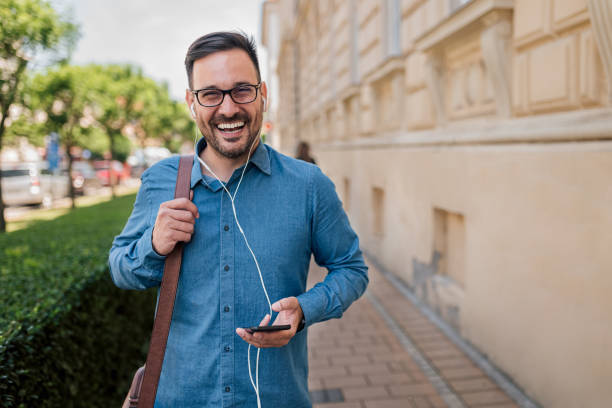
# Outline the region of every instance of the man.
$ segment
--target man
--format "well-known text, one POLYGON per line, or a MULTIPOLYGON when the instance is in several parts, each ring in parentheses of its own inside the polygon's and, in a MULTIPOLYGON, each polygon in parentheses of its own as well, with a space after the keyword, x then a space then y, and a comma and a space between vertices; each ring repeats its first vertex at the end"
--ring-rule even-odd
MULTIPOLYGON (((261 80, 254 42, 240 33, 220 32, 201 37, 190 46, 185 61, 189 83, 185 98, 203 138, 198 141, 191 177, 192 201, 173 198, 178 166, 178 156, 159 162, 144 173, 133 211, 122 233, 114 239, 109 259, 112 278, 120 288, 143 289, 160 285, 165 258, 179 241, 185 241, 179 285, 155 407, 256 407, 258 400, 249 380, 248 343, 262 349, 259 361, 259 394, 262 407, 310 407, 307 385, 307 330, 297 330, 317 322, 339 317, 365 290, 368 280, 357 237, 351 228, 330 180, 314 165, 286 157, 260 142, 259 134, 266 105, 267 87, 261 80), (324 281, 306 292, 306 281, 311 256, 329 272, 324 281), (291 324, 290 330, 267 333, 248 333, 244 327, 268 324, 271 319, 276 324, 291 324), (269 319, 268 294, 276 316, 269 319)), ((250 353, 254 382, 256 360, 255 353, 250 353)))

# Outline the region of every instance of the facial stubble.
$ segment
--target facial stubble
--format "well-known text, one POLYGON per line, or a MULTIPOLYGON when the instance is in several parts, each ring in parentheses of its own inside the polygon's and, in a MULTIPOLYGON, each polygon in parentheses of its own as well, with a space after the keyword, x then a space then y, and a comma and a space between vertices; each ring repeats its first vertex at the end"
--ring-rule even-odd
POLYGON ((231 121, 242 118, 246 121, 245 126, 249 126, 247 130, 248 131, 247 140, 245 144, 237 150, 229 150, 222 147, 219 139, 223 136, 215 136, 215 130, 216 126, 214 122, 218 122, 219 116, 215 116, 208 121, 207 125, 198 117, 196 121, 200 132, 206 141, 207 145, 217 152, 220 156, 231 159, 236 159, 247 155, 251 147, 255 140, 259 135, 262 124, 262 110, 258 110, 255 115, 255 119, 253 122, 249 115, 245 112, 241 114, 234 115, 234 117, 224 120, 231 121))

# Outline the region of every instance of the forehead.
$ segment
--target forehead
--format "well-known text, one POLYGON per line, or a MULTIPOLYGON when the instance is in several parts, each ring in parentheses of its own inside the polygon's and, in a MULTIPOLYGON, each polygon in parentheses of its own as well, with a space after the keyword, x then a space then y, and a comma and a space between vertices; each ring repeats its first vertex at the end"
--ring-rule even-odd
POLYGON ((232 88, 236 83, 247 82, 253 84, 257 83, 257 75, 255 67, 248 55, 243 49, 233 49, 232 50, 220 51, 206 56, 195 61, 193 67, 193 83, 194 89, 199 89, 209 87, 217 87, 223 89, 232 88))

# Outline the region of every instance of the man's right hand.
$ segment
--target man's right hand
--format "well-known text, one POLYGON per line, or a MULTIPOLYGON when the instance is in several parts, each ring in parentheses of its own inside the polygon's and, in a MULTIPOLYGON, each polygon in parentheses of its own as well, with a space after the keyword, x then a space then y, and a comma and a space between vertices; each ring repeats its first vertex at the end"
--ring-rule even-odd
MULTIPOLYGON (((177 242, 189 242, 194 231, 195 218, 199 218, 199 213, 197 208, 193 202, 184 198, 178 198, 161 204, 158 212, 153 231, 152 238, 153 249, 160 255, 168 255, 174 248, 177 242)), ((190 199, 193 199, 193 190, 190 193, 190 199)))

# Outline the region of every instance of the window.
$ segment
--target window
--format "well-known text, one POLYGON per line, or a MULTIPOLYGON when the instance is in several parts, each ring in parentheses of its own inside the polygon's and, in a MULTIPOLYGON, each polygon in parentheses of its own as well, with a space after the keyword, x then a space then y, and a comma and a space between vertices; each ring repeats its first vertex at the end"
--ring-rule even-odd
POLYGON ((384 190, 379 187, 372 187, 372 222, 373 220, 372 228, 372 233, 376 236, 381 237, 384 233, 384 190))
POLYGON ((449 0, 451 13, 461 8, 468 3, 472 1, 473 0, 449 0))
POLYGON ((350 179, 344 176, 343 181, 343 205, 345 212, 349 213, 350 207, 350 179))
POLYGON ((357 19, 357 7, 356 0, 351 0, 349 14, 350 12, 350 54, 351 62, 350 66, 351 84, 359 84, 358 58, 358 35, 359 31, 357 19))
POLYGON ((400 27, 401 23, 401 14, 399 0, 386 0, 385 7, 385 20, 386 56, 395 56, 400 55, 401 51, 400 46, 400 35, 401 31, 400 27))
POLYGON ((464 279, 465 227, 465 220, 462 214, 450 212, 439 208, 434 208, 434 251, 439 254, 439 261, 437 273, 446 276, 450 278, 461 286, 464 286, 464 279))

